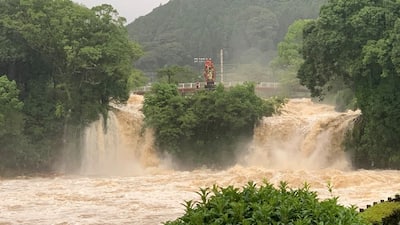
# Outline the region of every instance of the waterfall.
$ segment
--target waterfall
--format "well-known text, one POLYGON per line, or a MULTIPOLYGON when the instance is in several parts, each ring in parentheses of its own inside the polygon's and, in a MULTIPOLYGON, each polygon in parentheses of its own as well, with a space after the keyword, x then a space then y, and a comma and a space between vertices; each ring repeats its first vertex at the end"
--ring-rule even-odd
POLYGON ((103 117, 89 125, 85 131, 83 139, 83 144, 81 169, 81 173, 87 175, 129 175, 142 174, 145 168, 158 165, 158 159, 153 148, 153 139, 151 131, 142 129, 143 119, 143 115, 140 111, 142 100, 135 95, 129 100, 127 105, 113 105, 114 110, 110 111, 105 125, 103 117))
MULTIPOLYGON (((253 140, 248 150, 242 150, 238 160, 239 165, 250 166, 257 166, 270 169, 316 169, 331 168, 343 170, 351 169, 351 164, 342 148, 342 144, 346 131, 350 128, 355 118, 360 115, 359 111, 350 111, 343 113, 335 112, 334 107, 328 105, 315 103, 308 99, 291 99, 283 108, 281 114, 270 117, 264 117, 260 123, 255 129, 253 140)), ((122 175, 141 174, 147 168, 160 166, 160 160, 154 149, 152 131, 142 128, 144 115, 141 111, 144 96, 132 95, 126 105, 113 105, 114 110, 109 112, 109 116, 106 127, 103 118, 93 123, 86 129, 84 137, 84 148, 82 152, 82 162, 81 173, 87 175, 122 175)))
POLYGON ((342 145, 346 131, 352 126, 354 119, 360 115, 360 111, 350 111, 343 113, 335 112, 333 106, 322 104, 314 103, 309 99, 292 99, 284 107, 281 114, 264 118, 255 130, 254 140, 251 149, 244 158, 245 164, 255 166, 262 166, 267 168, 280 169, 320 169, 325 168, 350 169, 351 165, 346 154, 343 150, 342 145))

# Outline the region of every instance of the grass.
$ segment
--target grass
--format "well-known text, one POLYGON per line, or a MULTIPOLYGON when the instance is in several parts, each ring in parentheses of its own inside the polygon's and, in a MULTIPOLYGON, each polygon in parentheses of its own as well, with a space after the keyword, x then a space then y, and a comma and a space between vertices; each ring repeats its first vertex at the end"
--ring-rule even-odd
POLYGON ((396 210, 400 210, 400 202, 384 202, 373 206, 365 210, 364 212, 360 213, 360 216, 368 221, 373 224, 378 224, 382 223, 382 219, 389 216, 396 210))

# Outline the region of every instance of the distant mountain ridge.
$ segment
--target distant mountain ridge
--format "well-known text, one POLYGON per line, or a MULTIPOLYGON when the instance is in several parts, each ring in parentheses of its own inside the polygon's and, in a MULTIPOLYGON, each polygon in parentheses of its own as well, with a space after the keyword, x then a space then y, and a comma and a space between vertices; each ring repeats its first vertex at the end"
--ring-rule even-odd
POLYGON ((266 64, 275 55, 277 43, 281 41, 286 33, 288 26, 298 19, 317 18, 320 7, 328 0, 172 0, 167 3, 156 8, 149 14, 141 17, 127 25, 130 38, 142 44, 146 54, 136 63, 138 68, 147 71, 152 71, 168 65, 194 66, 193 58, 204 57, 218 58, 220 49, 224 49, 224 58, 227 63, 252 63, 256 62, 266 64))

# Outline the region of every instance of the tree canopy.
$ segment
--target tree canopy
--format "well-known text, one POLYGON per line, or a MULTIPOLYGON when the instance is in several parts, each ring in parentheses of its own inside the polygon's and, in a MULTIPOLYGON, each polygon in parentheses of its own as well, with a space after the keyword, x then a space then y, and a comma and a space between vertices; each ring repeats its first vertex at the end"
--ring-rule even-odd
POLYGON ((110 5, 97 6, 90 9, 74 3, 68 0, 23 0, 19 1, 9 0, 0 0, 0 74, 4 74, 15 83, 20 92, 19 98, 23 105, 22 111, 25 116, 25 124, 23 132, 30 141, 30 151, 44 160, 35 163, 42 165, 48 163, 65 138, 67 125, 79 126, 83 127, 90 122, 97 119, 100 113, 106 114, 110 100, 121 101, 126 100, 129 92, 127 82, 132 73, 132 63, 142 54, 139 46, 129 40, 126 28, 123 25, 125 21, 110 5))
POLYGON ((303 62, 302 54, 303 42, 303 30, 306 24, 312 20, 305 19, 303 20, 297 20, 289 26, 288 30, 283 40, 278 45, 278 55, 271 61, 271 65, 274 70, 274 73, 278 74, 280 85, 284 88, 287 95, 293 94, 293 92, 300 87, 300 82, 297 76, 297 72, 303 62))
POLYGON ((303 49, 304 61, 299 71, 298 76, 303 84, 311 90, 313 96, 323 96, 339 80, 350 90, 356 94, 357 106, 362 110, 362 118, 358 122, 352 135, 352 144, 347 144, 354 155, 356 165, 364 167, 395 168, 400 168, 400 141, 398 137, 400 126, 400 98, 399 85, 400 65, 399 61, 400 55, 400 2, 393 0, 331 0, 322 7, 319 18, 307 24, 304 30, 304 45, 303 49))
POLYGON ((21 133, 23 122, 21 115, 21 112, 23 107, 23 103, 19 99, 19 91, 14 81, 9 81, 6 76, 0 76, 0 106, 1 104, 0 113, 0 139, 8 134, 12 134, 13 135, 21 133))
POLYGON ((253 138, 254 127, 263 116, 271 116, 282 104, 284 99, 271 99, 267 101, 256 96, 253 84, 240 85, 227 90, 221 85, 216 87, 214 91, 201 90, 189 96, 182 96, 174 84, 161 83, 157 83, 153 85, 151 93, 146 94, 143 109, 146 125, 154 129, 155 135, 156 145, 161 152, 166 152, 174 156, 179 164, 185 167, 194 168, 199 166, 206 165, 213 167, 222 167, 230 165, 235 162, 235 151, 245 149, 243 143, 247 143, 253 138))

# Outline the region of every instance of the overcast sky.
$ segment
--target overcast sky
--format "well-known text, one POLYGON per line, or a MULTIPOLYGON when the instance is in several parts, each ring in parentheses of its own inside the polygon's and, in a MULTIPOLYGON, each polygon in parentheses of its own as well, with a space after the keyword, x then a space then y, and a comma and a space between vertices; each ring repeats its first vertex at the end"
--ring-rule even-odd
POLYGON ((145 15, 151 12, 155 8, 161 4, 165 4, 170 0, 72 0, 75 2, 80 3, 90 8, 97 5, 105 4, 109 4, 113 6, 119 13, 119 15, 126 18, 128 23, 132 22, 137 18, 145 15))

